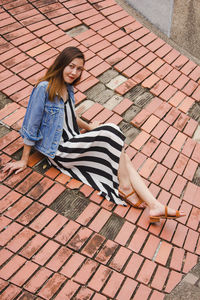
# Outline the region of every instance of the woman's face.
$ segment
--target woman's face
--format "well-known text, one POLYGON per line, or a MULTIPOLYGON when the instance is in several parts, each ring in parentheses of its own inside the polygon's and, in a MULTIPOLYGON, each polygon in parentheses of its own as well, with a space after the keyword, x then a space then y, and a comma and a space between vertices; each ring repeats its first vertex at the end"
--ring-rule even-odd
POLYGON ((80 76, 83 70, 84 63, 83 59, 79 58, 76 58, 72 60, 69 65, 66 66, 63 71, 63 78, 66 83, 71 84, 80 76))

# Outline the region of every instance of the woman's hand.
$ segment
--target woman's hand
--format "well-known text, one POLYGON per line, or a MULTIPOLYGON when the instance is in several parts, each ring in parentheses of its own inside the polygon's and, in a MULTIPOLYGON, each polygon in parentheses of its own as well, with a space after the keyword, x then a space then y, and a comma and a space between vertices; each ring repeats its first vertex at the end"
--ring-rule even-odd
POLYGON ((101 123, 97 121, 95 121, 93 122, 89 124, 88 123, 89 129, 90 130, 92 130, 98 127, 98 125, 99 127, 101 123))
POLYGON ((27 167, 27 162, 23 160, 21 160, 19 161, 11 162, 6 164, 2 170, 3 173, 8 172, 8 176, 9 175, 15 171, 15 174, 17 174, 22 171, 27 167))

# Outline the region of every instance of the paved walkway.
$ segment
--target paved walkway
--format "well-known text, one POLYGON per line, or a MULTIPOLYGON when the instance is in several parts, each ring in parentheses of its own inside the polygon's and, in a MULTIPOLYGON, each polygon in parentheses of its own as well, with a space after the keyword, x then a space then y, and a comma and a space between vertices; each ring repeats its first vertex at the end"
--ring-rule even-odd
MULTIPOLYGON (((129 207, 116 206, 99 196, 96 191, 78 181, 61 174, 55 169, 48 166, 44 157, 35 151, 31 155, 28 168, 20 174, 8 176, 0 174, 2 182, 0 196, 0 261, 1 267, 0 274, 1 300, 20 299, 86 299, 101 300, 108 299, 161 300, 175 288, 197 263, 200 252, 199 225, 200 208, 198 183, 200 155, 200 145, 194 140, 193 136, 199 137, 198 123, 187 114, 190 108, 200 100, 200 67, 156 36, 126 12, 113 0, 74 0, 70 1, 60 0, 18 0, 14 1, 0 0, 0 25, 2 37, 0 39, 0 76, 1 102, 0 152, 2 164, 20 157, 22 149, 22 141, 18 132, 21 125, 32 87, 61 49, 71 45, 77 46, 85 53, 87 61, 82 81, 76 88, 77 110, 86 121, 96 120, 117 123, 127 135, 127 152, 146 183, 158 200, 175 208, 184 210, 187 216, 177 221, 164 221, 156 225, 149 225, 147 209, 142 211, 129 207)), ((190 282, 198 289, 199 276, 189 273, 190 282)))

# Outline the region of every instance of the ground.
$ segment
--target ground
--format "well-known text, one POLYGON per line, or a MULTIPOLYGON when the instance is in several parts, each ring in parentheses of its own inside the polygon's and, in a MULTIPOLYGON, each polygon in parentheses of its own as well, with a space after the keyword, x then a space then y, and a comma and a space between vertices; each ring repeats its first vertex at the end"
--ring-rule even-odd
POLYGON ((199 115, 194 113, 199 109, 199 92, 200 66, 152 32, 127 12, 115 0, 30 1, 24 0, 8 1, 1 0, 0 77, 1 96, 0 113, 1 122, 0 133, 0 156, 2 165, 13 159, 20 159, 23 143, 19 133, 32 87, 62 49, 71 45, 79 47, 87 58, 82 80, 75 88, 76 108, 81 117, 88 122, 99 119, 102 123, 111 122, 118 124, 126 136, 127 153, 148 187, 161 203, 186 211, 186 216, 177 220, 162 220, 159 224, 150 225, 148 218, 148 209, 142 210, 114 205, 101 197, 91 188, 49 166, 44 156, 33 150, 30 157, 28 168, 17 175, 0 174, 2 182, 0 195, 0 263, 1 267, 0 276, 1 299, 95 299, 141 299, 146 300, 179 299, 187 292, 188 298, 196 299, 199 291, 198 256, 200 252, 199 225, 200 209, 199 194, 200 190, 199 183, 200 172, 199 115))

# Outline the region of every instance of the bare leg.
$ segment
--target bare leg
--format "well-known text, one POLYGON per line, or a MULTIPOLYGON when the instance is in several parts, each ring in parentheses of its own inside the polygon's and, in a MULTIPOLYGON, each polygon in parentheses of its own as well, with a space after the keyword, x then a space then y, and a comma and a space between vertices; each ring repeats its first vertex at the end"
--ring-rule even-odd
POLYGON ((127 168, 126 154, 125 153, 123 149, 120 159, 119 168, 118 172, 119 182, 119 191, 120 195, 128 195, 128 198, 130 205, 136 205, 137 202, 139 204, 138 207, 138 208, 142 208, 146 207, 145 203, 142 203, 143 201, 137 197, 137 195, 132 191, 135 191, 130 180, 129 171, 127 168))
MULTIPOLYGON (((120 185, 123 189, 124 190, 128 190, 128 185, 131 185, 141 199, 149 206, 150 210, 150 214, 151 216, 155 216, 164 215, 165 213, 165 206, 158 202, 156 198, 155 198, 147 187, 139 174, 134 168, 130 159, 127 154, 123 151, 121 155, 119 167, 119 171, 120 185)), ((168 208, 168 215, 174 216, 176 213, 175 209, 168 208)), ((185 213, 181 212, 180 212, 181 217, 185 213)))

